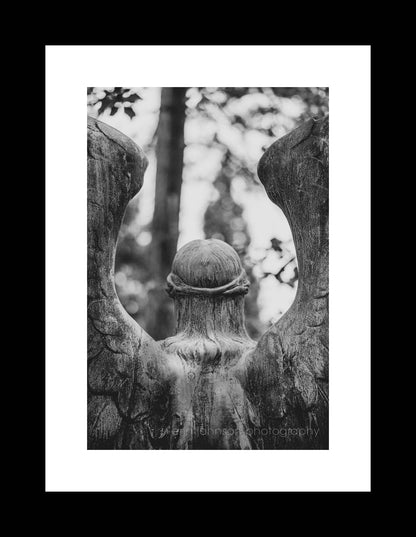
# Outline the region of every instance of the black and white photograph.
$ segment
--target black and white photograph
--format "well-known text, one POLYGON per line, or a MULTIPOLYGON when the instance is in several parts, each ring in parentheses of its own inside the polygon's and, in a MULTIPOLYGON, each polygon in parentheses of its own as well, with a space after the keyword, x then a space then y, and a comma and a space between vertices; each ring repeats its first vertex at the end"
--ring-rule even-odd
POLYGON ((329 88, 165 87, 161 88, 89 87, 88 102, 88 449, 328 449, 328 178, 329 88))
POLYGON ((370 212, 371 172, 371 45, 59 45, 45 45, 46 127, 46 226, 45 489, 51 492, 371 492, 370 212))

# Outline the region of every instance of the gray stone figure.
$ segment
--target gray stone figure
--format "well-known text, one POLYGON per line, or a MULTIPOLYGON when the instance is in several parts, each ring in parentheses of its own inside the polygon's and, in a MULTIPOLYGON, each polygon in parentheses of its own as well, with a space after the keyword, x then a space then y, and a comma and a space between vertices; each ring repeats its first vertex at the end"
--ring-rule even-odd
POLYGON ((175 304, 176 334, 162 341, 154 341, 125 311, 116 294, 113 271, 117 236, 127 204, 142 186, 147 160, 144 154, 129 138, 98 120, 88 118, 88 449, 328 449, 328 117, 320 120, 312 119, 276 142, 266 151, 259 163, 258 174, 271 200, 282 208, 292 229, 299 265, 299 284, 295 300, 289 311, 256 342, 249 338, 244 325, 244 298, 249 285, 238 255, 229 244, 214 239, 191 241, 177 252, 167 282, 167 290, 175 304))

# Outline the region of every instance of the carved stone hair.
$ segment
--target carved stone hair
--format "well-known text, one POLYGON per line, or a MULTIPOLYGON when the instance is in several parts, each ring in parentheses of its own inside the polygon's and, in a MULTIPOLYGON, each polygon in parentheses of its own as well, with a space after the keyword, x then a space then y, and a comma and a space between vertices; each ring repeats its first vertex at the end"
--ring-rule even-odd
POLYGON ((167 292, 172 297, 184 295, 221 296, 242 295, 248 293, 249 282, 238 255, 232 247, 223 241, 212 239, 205 240, 195 240, 188 243, 179 250, 174 259, 171 272, 167 278, 167 292))

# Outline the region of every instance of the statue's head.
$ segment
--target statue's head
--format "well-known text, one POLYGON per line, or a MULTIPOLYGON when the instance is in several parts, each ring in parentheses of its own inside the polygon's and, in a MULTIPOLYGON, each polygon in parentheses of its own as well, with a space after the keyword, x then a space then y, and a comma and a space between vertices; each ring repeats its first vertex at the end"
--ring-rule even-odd
MULTIPOLYGON (((240 339, 246 346, 248 338, 244 322, 244 295, 248 292, 249 281, 236 251, 229 245, 222 241, 214 239, 191 241, 178 250, 174 259, 171 272, 167 279, 167 292, 174 300, 177 325, 177 333, 186 336, 182 348, 182 353, 187 347, 186 338, 205 335, 206 341, 216 341, 224 353, 226 348, 234 352, 238 346, 236 342, 240 339)), ((194 352, 194 343, 189 348, 189 352, 194 352)), ((208 352, 204 346, 204 353, 208 352)))
POLYGON ((228 297, 247 294, 249 282, 238 255, 234 249, 225 242, 215 239, 193 240, 179 249, 173 261, 172 270, 167 279, 168 292, 170 296, 175 297, 190 295, 196 295, 208 297, 228 297))

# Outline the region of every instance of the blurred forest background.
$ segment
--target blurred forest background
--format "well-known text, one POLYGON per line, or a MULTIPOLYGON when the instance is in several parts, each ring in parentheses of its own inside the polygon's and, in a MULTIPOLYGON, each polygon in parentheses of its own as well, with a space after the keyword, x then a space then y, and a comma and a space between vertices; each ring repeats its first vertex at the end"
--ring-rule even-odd
POLYGON ((142 190, 128 205, 118 240, 115 267, 116 288, 121 301, 128 312, 154 339, 162 339, 174 334, 174 319, 173 302, 166 293, 166 278, 170 271, 173 258, 178 248, 189 241, 198 238, 219 238, 235 248, 251 281, 251 286, 246 301, 246 323, 250 336, 256 339, 289 308, 295 297, 298 277, 295 248, 287 221, 280 209, 269 200, 256 174, 257 164, 265 149, 275 141, 311 117, 324 117, 328 112, 328 88, 214 88, 159 88, 91 87, 87 91, 88 114, 116 128, 133 139, 146 153, 149 163, 142 190))

